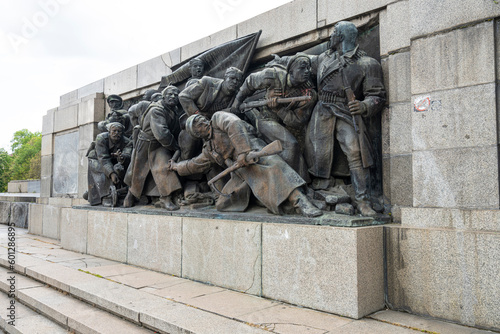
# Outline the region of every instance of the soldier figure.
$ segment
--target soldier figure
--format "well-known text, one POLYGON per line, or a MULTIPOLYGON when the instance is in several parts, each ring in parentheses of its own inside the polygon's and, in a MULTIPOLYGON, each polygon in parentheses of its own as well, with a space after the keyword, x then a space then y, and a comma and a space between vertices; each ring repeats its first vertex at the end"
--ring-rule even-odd
POLYGON ((372 209, 368 191, 370 180, 369 167, 373 166, 373 153, 370 147, 370 142, 364 121, 381 111, 385 102, 385 92, 380 64, 374 59, 366 55, 356 43, 357 35, 357 28, 351 22, 340 22, 336 25, 330 41, 332 49, 328 50, 320 55, 312 57, 313 70, 317 70, 318 90, 319 100, 312 114, 306 133, 306 157, 310 173, 316 178, 311 186, 315 189, 324 189, 328 187, 329 179, 331 174, 334 148, 334 142, 336 138, 347 158, 356 200, 360 213, 365 216, 373 216, 377 213, 372 209))
POLYGON ((112 186, 116 187, 114 191, 122 189, 126 187, 123 181, 130 159, 132 152, 132 141, 123 135, 124 126, 120 123, 116 122, 112 122, 107 125, 108 131, 97 135, 96 139, 88 153, 89 165, 88 178, 89 182, 88 199, 91 205, 101 204, 101 200, 105 205, 114 205, 118 204, 102 200, 111 195, 112 186))
POLYGON ((186 87, 187 87, 198 82, 203 76, 205 72, 206 68, 206 64, 204 60, 200 58, 196 57, 189 62, 189 65, 191 74, 191 78, 189 78, 185 86, 186 87))
POLYGON ((275 140, 280 140, 284 149, 280 155, 304 180, 309 181, 309 177, 303 155, 297 139, 290 130, 301 130, 306 127, 317 99, 317 95, 310 80, 311 66, 310 58, 304 54, 297 54, 289 60, 286 69, 278 65, 266 69, 248 76, 237 94, 233 107, 237 110, 246 98, 258 90, 266 89, 266 98, 269 102, 256 113, 255 126, 265 142, 269 143, 275 140), (286 105, 276 104, 276 98, 287 97, 311 96, 311 100, 290 103, 286 105))
MULTIPOLYGON (((229 108, 238 89, 241 83, 243 72, 236 68, 231 67, 226 70, 224 79, 221 79, 205 76, 193 84, 183 90, 179 95, 179 99, 182 106, 187 115, 200 114, 210 119, 215 112, 229 108)), ((179 143, 181 147, 181 160, 185 160, 193 157, 200 153, 202 144, 201 140, 192 137, 187 132, 183 131, 180 136, 179 143)))
POLYGON ((133 128, 134 127, 138 125, 138 121, 151 102, 153 94, 154 94, 158 92, 154 89, 150 89, 146 90, 141 101, 131 106, 128 111, 133 128))
POLYGON ((139 124, 141 129, 139 133, 131 164, 128 173, 132 177, 126 181, 130 184, 129 191, 124 201, 124 207, 129 207, 133 206, 135 201, 141 197, 148 176, 150 172, 160 196, 159 206, 168 210, 177 210, 180 208, 172 201, 172 195, 177 191, 182 189, 181 183, 176 173, 171 171, 166 168, 175 151, 179 149, 177 138, 180 131, 180 124, 179 117, 183 112, 178 103, 178 98, 179 90, 173 86, 168 86, 162 91, 163 98, 161 102, 151 103, 140 119, 139 124))
POLYGON ((312 217, 321 215, 322 211, 316 208, 298 188, 306 183, 296 172, 277 155, 273 155, 262 157, 255 163, 249 163, 247 159, 248 152, 260 150, 265 146, 264 142, 256 137, 254 128, 249 124, 231 113, 221 111, 213 114, 211 121, 203 115, 191 115, 186 122, 186 130, 193 136, 204 140, 203 152, 195 158, 177 163, 171 162, 170 169, 177 171, 181 175, 188 175, 208 172, 214 165, 226 168, 234 161, 244 166, 231 173, 231 178, 224 186, 216 202, 216 208, 220 211, 243 211, 248 207, 251 193, 274 214, 281 214, 280 206, 287 200, 305 216, 312 217))
POLYGON ((130 138, 132 134, 133 127, 131 122, 130 117, 127 111, 123 109, 123 101, 121 97, 117 95, 113 94, 107 97, 107 102, 111 110, 111 112, 107 115, 105 120, 98 123, 98 129, 102 132, 107 132, 107 124, 114 122, 118 122, 124 125, 124 135, 130 138))

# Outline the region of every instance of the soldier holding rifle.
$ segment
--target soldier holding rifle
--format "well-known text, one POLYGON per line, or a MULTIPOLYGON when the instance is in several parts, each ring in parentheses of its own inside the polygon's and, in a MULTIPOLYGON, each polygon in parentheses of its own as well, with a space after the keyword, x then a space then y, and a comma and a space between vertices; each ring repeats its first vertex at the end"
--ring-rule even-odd
POLYGON ((385 101, 385 92, 380 64, 360 49, 356 42, 358 32, 354 24, 347 22, 338 22, 331 37, 331 49, 318 56, 312 56, 313 71, 317 72, 319 100, 311 116, 306 135, 306 157, 310 172, 315 178, 312 184, 313 189, 327 189, 332 168, 334 149, 334 140, 337 139, 343 152, 347 157, 352 182, 359 212, 365 216, 373 216, 377 213, 372 209, 368 191, 370 180, 370 168, 374 164, 373 153, 370 146, 370 139, 365 127, 365 121, 383 109, 385 101))
POLYGON ((190 116, 186 122, 186 130, 193 136, 204 140, 202 153, 198 156, 189 160, 178 162, 171 161, 169 169, 177 171, 180 176, 210 172, 214 166, 221 168, 231 167, 235 163, 242 167, 236 169, 231 173, 229 181, 223 184, 221 193, 216 202, 216 210, 234 212, 243 211, 248 207, 251 193, 274 214, 281 214, 281 205, 288 200, 303 216, 312 217, 321 215, 322 211, 316 208, 298 188, 306 183, 296 172, 277 155, 263 156, 259 157, 255 152, 262 151, 265 145, 262 140, 255 136, 255 130, 251 125, 228 112, 221 111, 213 114, 211 121, 199 114, 190 116))
POLYGON ((267 144, 275 140, 280 140, 284 149, 280 155, 304 180, 308 181, 309 177, 303 155, 297 139, 290 130, 300 130, 306 127, 315 104, 317 95, 310 80, 311 62, 308 56, 304 54, 298 54, 290 59, 286 68, 277 65, 252 74, 247 77, 236 97, 233 107, 239 111, 244 100, 258 90, 266 89, 266 103, 256 112, 255 127, 267 144), (282 104, 278 103, 278 98, 295 98, 298 97, 311 97, 306 99, 296 100, 290 103, 282 104))

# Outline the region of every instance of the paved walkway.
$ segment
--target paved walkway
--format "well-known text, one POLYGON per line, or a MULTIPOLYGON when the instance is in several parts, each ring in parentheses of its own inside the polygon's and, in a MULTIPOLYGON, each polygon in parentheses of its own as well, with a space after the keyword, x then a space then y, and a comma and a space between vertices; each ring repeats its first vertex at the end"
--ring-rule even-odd
MULTIPOLYGON (((28 234, 26 230, 16 228, 16 267, 19 284, 18 289, 24 297, 19 300, 44 313, 40 316, 29 309, 23 312, 31 312, 30 317, 40 317, 53 321, 65 331, 72 330, 71 322, 94 329, 88 332, 129 333, 125 331, 118 331, 110 320, 102 320, 99 325, 82 325, 85 321, 78 319, 77 311, 70 312, 58 320, 65 310, 57 310, 57 306, 46 306, 41 295, 60 293, 76 297, 74 303, 81 303, 88 308, 95 307, 80 301, 86 301, 99 307, 98 311, 103 313, 102 309, 114 313, 139 328, 136 332, 161 332, 165 331, 195 333, 279 333, 302 334, 347 333, 351 334, 362 333, 372 334, 409 333, 475 334, 491 332, 388 310, 378 312, 359 320, 355 320, 286 304, 188 280, 93 256, 64 250, 56 240, 28 234), (30 281, 22 282, 26 275, 30 281), (141 326, 149 327, 143 330, 141 326)), ((7 226, 0 225, 0 265, 8 267, 7 244, 7 226)), ((0 327, 11 332, 5 324, 5 315, 9 300, 3 293, 0 297, 0 327)), ((23 319, 29 319, 20 315, 17 320, 16 329, 23 325, 23 319)), ((2 281, 8 278, 7 269, 3 267, 2 281)), ((0 290, 9 289, 5 282, 0 282, 0 290)), ((32 330, 17 332, 34 334, 32 330)), ((55 297, 46 300, 49 304, 55 297)), ((36 323, 42 321, 37 318, 36 323)))

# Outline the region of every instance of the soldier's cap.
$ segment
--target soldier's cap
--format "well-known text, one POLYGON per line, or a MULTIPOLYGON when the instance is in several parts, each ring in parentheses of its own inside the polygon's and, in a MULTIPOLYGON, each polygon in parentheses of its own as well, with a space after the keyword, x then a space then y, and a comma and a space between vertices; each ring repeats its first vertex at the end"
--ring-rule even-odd
POLYGON ((225 72, 225 77, 232 73, 237 74, 241 79, 243 75, 243 72, 239 69, 235 67, 229 67, 225 72))
POLYGON ((107 130, 110 132, 112 128, 117 127, 121 129, 123 131, 125 127, 124 126, 124 125, 118 122, 111 122, 106 125, 107 130))
POLYGON ((289 62, 288 62, 286 70, 289 72, 294 68, 299 65, 303 62, 307 62, 309 65, 311 62, 311 61, 308 55, 304 53, 299 52, 290 58, 289 62))
POLYGON ((171 85, 168 85, 162 92, 162 96, 167 96, 165 95, 169 92, 167 91, 176 90, 178 94, 179 93, 179 89, 175 86, 171 85))
POLYGON ((107 102, 109 103, 111 101, 118 101, 122 102, 123 101, 121 97, 115 94, 114 94, 107 96, 107 102))
POLYGON ((197 134, 194 131, 193 127, 196 121, 200 118, 207 118, 204 116, 199 114, 196 114, 189 116, 188 119, 187 118, 185 126, 187 133, 193 137, 198 138, 197 134))
POLYGON ((151 97, 151 101, 156 101, 162 98, 162 93, 154 93, 151 97))

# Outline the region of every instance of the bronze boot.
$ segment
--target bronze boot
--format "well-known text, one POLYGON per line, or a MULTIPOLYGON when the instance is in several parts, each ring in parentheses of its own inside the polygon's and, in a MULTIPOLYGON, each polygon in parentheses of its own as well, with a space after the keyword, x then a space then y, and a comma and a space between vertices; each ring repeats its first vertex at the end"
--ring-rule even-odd
POLYGON ((350 170, 351 174, 351 179, 352 183, 355 193, 355 197, 357 204, 357 208, 360 214, 364 216, 372 217, 378 214, 372 209, 368 194, 368 188, 370 180, 370 176, 369 169, 365 168, 354 168, 350 170))
POLYGON ((294 207, 298 209, 303 216, 308 217, 315 217, 320 216, 324 213, 320 209, 316 208, 308 199, 299 189, 295 189, 288 198, 294 207))

